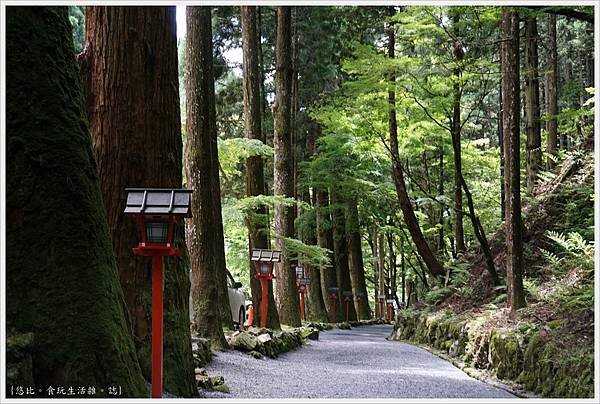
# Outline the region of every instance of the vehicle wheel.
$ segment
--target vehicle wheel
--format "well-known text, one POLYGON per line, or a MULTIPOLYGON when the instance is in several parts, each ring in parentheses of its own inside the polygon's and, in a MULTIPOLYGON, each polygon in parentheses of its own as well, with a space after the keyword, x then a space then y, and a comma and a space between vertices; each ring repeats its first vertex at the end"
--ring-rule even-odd
POLYGON ((238 325, 240 329, 243 329, 245 321, 245 312, 244 307, 240 307, 239 311, 238 320, 238 325))

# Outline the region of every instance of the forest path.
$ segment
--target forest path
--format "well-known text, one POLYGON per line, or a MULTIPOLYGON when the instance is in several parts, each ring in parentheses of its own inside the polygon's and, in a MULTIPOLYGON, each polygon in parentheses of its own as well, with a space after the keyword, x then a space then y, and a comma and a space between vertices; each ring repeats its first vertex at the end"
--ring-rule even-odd
POLYGON ((337 329, 321 332, 319 341, 311 341, 305 346, 274 359, 266 358, 259 360, 238 351, 217 352, 207 370, 210 376, 222 375, 230 389, 230 394, 200 391, 202 396, 214 398, 510 398, 514 396, 504 390, 498 389, 472 378, 451 364, 424 350, 408 344, 385 340, 392 330, 390 325, 374 325, 343 330, 337 329))

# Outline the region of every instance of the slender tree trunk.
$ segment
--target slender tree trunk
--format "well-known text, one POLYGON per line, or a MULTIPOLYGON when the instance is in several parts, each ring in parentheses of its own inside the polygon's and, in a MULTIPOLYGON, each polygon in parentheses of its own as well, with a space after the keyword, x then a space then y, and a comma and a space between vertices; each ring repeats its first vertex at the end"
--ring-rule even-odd
MULTIPOLYGON (((394 249, 393 236, 391 232, 387 233, 388 250, 389 256, 390 278, 390 291, 398 307, 400 307, 400 302, 397 295, 397 267, 395 250, 394 249)), ((389 225, 393 226, 393 222, 391 220, 389 225)))
MULTIPOLYGON (((438 240, 438 250, 439 254, 443 256, 445 251, 444 232, 444 217, 445 207, 440 205, 439 221, 438 240)), ((444 195, 444 158, 443 147, 440 147, 439 158, 439 178, 438 195, 444 195)))
MULTIPOLYGON (((275 84, 276 88, 274 109, 274 147, 275 151, 274 164, 274 177, 273 184, 275 196, 294 197, 293 184, 291 134, 292 42, 291 27, 291 7, 277 7, 277 31, 275 84)), ((299 298, 296 288, 295 273, 285 253, 286 249, 284 238, 290 238, 294 236, 294 223, 293 208, 275 204, 275 224, 276 248, 284 252, 282 262, 275 266, 276 286, 276 294, 275 298, 281 322, 291 326, 300 326, 299 305, 299 298)))
MULTIPOLYGON (((244 110, 244 131, 246 139, 257 139, 264 143, 265 139, 262 129, 261 93, 260 88, 262 79, 259 68, 259 54, 260 40, 257 27, 257 6, 241 6, 241 17, 243 53, 244 110)), ((250 214, 247 221, 249 240, 249 253, 254 249, 269 249, 267 212, 265 207, 261 206, 250 214)), ((264 163, 261 156, 250 156, 246 161, 246 195, 250 197, 264 194, 265 185, 264 176, 264 163)), ((259 280, 255 278, 255 262, 249 261, 249 275, 254 313, 255 324, 260 324, 260 317, 261 285, 259 280)), ((274 329, 280 329, 278 314, 273 294, 272 282, 270 281, 268 295, 268 312, 267 327, 274 329)))
MULTIPOLYGON (((132 255, 131 248, 139 242, 139 222, 123 214, 126 187, 180 188, 182 184, 182 143, 181 134, 175 11, 175 7, 86 7, 86 47, 80 57, 88 114, 102 193, 123 290, 142 372, 150 380, 151 329, 150 258, 132 255), (156 26, 165 27, 156 31, 156 26)), ((176 244, 185 252, 182 256, 165 259, 165 389, 174 394, 188 396, 197 395, 194 377, 189 328, 189 260, 185 251, 184 232, 180 225, 176 234, 176 244)))
POLYGON ((192 272, 192 293, 194 308, 193 328, 200 336, 208 338, 217 346, 226 347, 227 343, 224 338, 218 300, 219 277, 216 272, 221 270, 216 259, 217 245, 216 234, 214 228, 221 225, 214 216, 213 177, 219 175, 215 170, 212 142, 216 140, 216 122, 211 21, 211 7, 188 7, 186 11, 187 18, 186 67, 185 83, 186 91, 186 175, 190 187, 196 191, 192 200, 193 219, 188 222, 188 245, 190 252, 192 272))
MULTIPOLYGON (((346 223, 343 206, 343 202, 336 192, 332 190, 331 195, 333 208, 332 209, 333 239, 335 261, 336 279, 341 291, 353 292, 349 267, 348 246, 346 234, 346 223)), ((356 320, 356 310, 353 303, 349 305, 349 320, 356 320)), ((345 303, 343 303, 342 307, 345 307, 345 303)), ((342 295, 342 303, 344 298, 342 295)))
MULTIPOLYGON (((390 135, 390 146, 392 161, 393 175, 393 179, 402 212, 406 223, 414 243, 419 253, 423 258, 427 266, 429 272, 434 276, 442 276, 446 273, 443 268, 433 253, 423 235, 419 225, 409 198, 400 161, 399 151, 398 147, 395 94, 395 74, 390 74, 388 78, 390 82, 390 89, 388 93, 389 112, 388 113, 388 123, 390 135)), ((394 58, 395 37, 393 25, 387 28, 388 40, 388 57, 394 58)))
MULTIPOLYGON (((6 7, 6 170, 6 325, 8 330, 21 334, 32 333, 35 342, 31 352, 34 387, 43 389, 39 396, 46 395, 46 386, 85 385, 107 386, 118 380, 125 397, 147 397, 148 391, 141 372, 129 328, 125 303, 110 239, 85 111, 83 95, 76 63, 67 7, 13 7, 6 7)), ((28 380, 17 377, 15 384, 29 386, 28 380)), ((15 376, 7 373, 7 383, 15 376)), ((98 397, 108 395, 97 390, 98 397)))
MULTIPOLYGON (((502 82, 500 78, 499 87, 499 103, 498 124, 498 137, 500 153, 500 178, 504 178, 505 169, 504 152, 504 145, 503 122, 503 118, 504 108, 502 100, 502 82)), ((505 217, 505 191, 503 182, 500 185, 501 219, 503 221, 505 217)), ((500 51, 500 63, 502 66, 502 54, 500 51)))
POLYGON ((377 236, 378 254, 377 258, 378 262, 378 266, 379 270, 378 275, 379 280, 378 285, 379 290, 381 295, 385 295, 386 300, 388 298, 387 294, 385 278, 385 257, 386 253, 385 252, 384 237, 383 233, 379 233, 377 236))
POLYGON ((520 187, 520 141, 519 118, 520 107, 519 84, 519 17, 517 13, 506 8, 503 12, 501 27, 502 37, 502 59, 503 117, 504 153, 506 166, 504 179, 506 200, 506 216, 505 221, 507 254, 506 258, 507 280, 507 302, 512 314, 525 305, 522 277, 523 271, 523 250, 520 187))
POLYGON ((405 307, 407 307, 406 302, 405 293, 406 287, 406 283, 405 260, 404 243, 404 239, 405 238, 401 237, 401 244, 400 248, 401 254, 401 276, 402 298, 402 303, 403 303, 405 307))
MULTIPOLYGON (((311 283, 308 288, 308 318, 312 321, 329 322, 324 297, 326 298, 326 290, 323 294, 321 280, 321 268, 317 266, 309 268, 309 274, 311 279, 311 283)), ((313 189, 313 196, 312 201, 308 188, 303 194, 303 198, 304 202, 312 204, 312 212, 310 212, 310 230, 308 230, 303 238, 303 242, 308 245, 318 245, 317 234, 317 212, 316 193, 313 189)), ((306 136, 306 151, 307 157, 316 154, 316 135, 317 131, 313 129, 318 127, 316 123, 312 121, 308 121, 307 125, 308 129, 306 136)))
POLYGON ((555 167, 555 163, 553 157, 555 158, 557 151, 557 121, 556 117, 558 113, 558 84, 557 59, 558 61, 557 47, 556 14, 548 14, 548 29, 549 41, 548 46, 549 52, 547 60, 549 65, 547 69, 548 71, 547 75, 548 96, 547 100, 548 104, 548 114, 549 116, 546 127, 548 133, 547 148, 548 157, 547 164, 548 169, 555 167))
MULTIPOLYGON (((367 291, 365 277, 365 272, 362 251, 362 245, 357 201, 353 198, 348 198, 346 208, 346 232, 348 239, 348 262, 353 290, 355 296, 360 292, 364 297, 360 304, 360 319, 371 319, 371 311, 367 297, 367 291)), ((358 306, 355 310, 359 310, 358 306)))
POLYGON ((527 150, 527 188, 529 193, 533 193, 534 187, 541 162, 541 136, 539 96, 540 98, 538 70, 538 55, 537 42, 538 38, 537 21, 535 17, 528 17, 526 21, 526 32, 525 53, 526 57, 525 86, 527 150))
MULTIPOLYGON (((456 249, 457 253, 463 253, 466 249, 464 238, 463 216, 462 209, 462 189, 461 185, 462 167, 461 144, 461 99, 462 95, 461 80, 461 67, 456 67, 453 71, 453 113, 451 131, 454 164, 455 168, 454 173, 454 189, 455 235, 456 249)), ((454 46, 455 52, 455 62, 458 66, 463 57, 462 48, 462 44, 457 40, 454 46)), ((453 24, 453 30, 456 36, 459 37, 458 25, 460 18, 459 14, 454 14, 452 18, 453 24)))
MULTIPOLYGON (((337 283, 337 277, 335 265, 336 262, 334 249, 333 230, 329 204, 329 195, 327 191, 315 188, 313 192, 316 192, 316 211, 317 233, 318 245, 331 251, 330 260, 331 265, 325 267, 321 267, 320 271, 321 281, 321 288, 325 305, 330 319, 333 310, 328 290, 331 287, 340 287, 337 283)), ((340 297, 338 294, 338 303, 336 309, 336 321, 340 321, 343 318, 339 303, 340 297)))

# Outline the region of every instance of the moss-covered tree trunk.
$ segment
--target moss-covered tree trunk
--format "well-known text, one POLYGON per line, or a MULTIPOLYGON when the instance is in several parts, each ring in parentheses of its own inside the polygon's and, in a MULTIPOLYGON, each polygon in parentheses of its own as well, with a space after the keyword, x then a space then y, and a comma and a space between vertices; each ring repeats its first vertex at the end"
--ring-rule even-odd
MULTIPOLYGON (((273 108, 274 130, 274 171, 273 188, 275 196, 294 197, 292 161, 291 111, 292 65, 291 7, 277 7, 277 36, 276 45, 275 100, 273 108)), ((292 326, 300 326, 299 305, 299 297, 296 289, 295 272, 285 253, 285 238, 290 238, 294 236, 294 219, 292 207, 276 204, 274 215, 275 223, 276 249, 284 251, 281 263, 275 265, 275 273, 276 293, 275 298, 281 323, 292 326)))
MULTIPOLYGON (((257 139, 264 143, 265 137, 262 131, 261 116, 261 97, 260 86, 262 80, 259 67, 259 48, 260 40, 257 27, 257 6, 241 6, 241 15, 243 56, 243 71, 244 121, 244 132, 246 139, 257 139)), ((269 249, 267 215, 267 209, 263 206, 253 211, 247 219, 249 246, 249 258, 252 249, 269 249)), ((264 194, 265 185, 264 176, 264 164, 262 156, 250 156, 246 161, 246 195, 250 197, 264 194)), ((254 310, 254 324, 260 324, 261 282, 253 276, 256 274, 255 263, 249 260, 249 279, 254 310)), ((270 281, 268 293, 268 312, 267 327, 274 329, 280 329, 279 319, 273 293, 273 283, 270 281)))
POLYGON ((219 175, 213 160, 218 158, 213 152, 212 142, 216 140, 216 121, 211 20, 211 7, 186 7, 187 28, 185 85, 186 91, 186 130, 187 138, 185 150, 186 164, 186 175, 189 187, 195 190, 192 200, 192 212, 194 216, 188 223, 187 238, 192 267, 193 328, 199 335, 210 339, 214 346, 226 347, 227 343, 224 337, 219 306, 224 305, 228 306, 228 302, 220 302, 218 288, 220 287, 216 257, 217 245, 215 226, 222 226, 214 216, 213 177, 219 175))
MULTIPOLYGON (((346 222, 346 233, 348 236, 348 261, 352 284, 353 292, 355 296, 359 293, 362 293, 364 297, 360 305, 360 319, 366 319, 371 318, 371 310, 369 305, 365 279, 365 273, 363 260, 361 236, 357 201, 353 198, 347 199, 346 222)), ((358 304, 356 309, 358 311, 358 304)))
POLYGON ((504 185, 506 198, 505 219, 506 246, 507 304, 513 314, 520 308, 525 306, 525 301, 523 285, 523 244, 520 187, 520 131, 519 120, 520 116, 519 55, 519 16, 516 11, 506 8, 503 12, 501 26, 502 43, 501 47, 502 53, 502 94, 503 116, 504 151, 505 170, 504 185))
POLYGON ((33 332, 32 368, 35 387, 43 390, 52 385, 95 386, 98 396, 105 396, 107 386, 120 384, 124 397, 147 397, 148 392, 138 362, 126 319, 125 304, 111 243, 85 111, 83 96, 66 7, 6 7, 6 123, 7 157, 6 278, 7 282, 6 311, 7 328, 22 333, 33 332))
MULTIPOLYGON (((132 217, 123 215, 126 187, 180 188, 182 184, 182 145, 179 100, 175 7, 86 7, 85 50, 80 56, 88 114, 100 180, 101 188, 120 276, 141 368, 148 381, 151 374, 151 317, 150 258, 133 255, 131 248, 139 242, 139 222, 132 217)), ((165 326, 164 362, 165 390, 174 394, 188 397, 197 395, 195 384, 189 325, 189 262, 185 248, 183 226, 177 228, 176 243, 184 252, 183 256, 165 259, 165 326)))

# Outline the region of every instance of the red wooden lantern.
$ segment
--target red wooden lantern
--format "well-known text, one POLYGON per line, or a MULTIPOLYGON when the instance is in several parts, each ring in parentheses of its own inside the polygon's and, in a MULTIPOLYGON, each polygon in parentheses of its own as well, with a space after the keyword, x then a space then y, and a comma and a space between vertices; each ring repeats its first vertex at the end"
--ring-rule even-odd
POLYGON ((127 188, 127 199, 124 213, 137 215, 140 227, 140 240, 138 246, 133 248, 133 254, 152 257, 152 398, 162 398, 163 374, 163 256, 179 256, 180 252, 174 245, 174 227, 176 222, 184 217, 191 217, 191 198, 192 190, 180 189, 157 189, 127 188))
POLYGON ((394 300, 392 299, 387 299, 388 315, 388 319, 389 321, 393 321, 394 312, 394 308, 393 303, 394 305, 394 300))
POLYGON ((336 303, 338 298, 338 294, 340 289, 339 287, 329 287, 328 290, 329 295, 332 301, 332 311, 331 315, 332 317, 331 322, 336 322, 337 315, 336 314, 336 303))
POLYGON ((306 320, 305 319, 305 295, 307 287, 310 283, 310 278, 304 276, 304 268, 302 267, 296 267, 297 280, 296 284, 300 299, 300 316, 302 321, 306 320), (302 268, 300 272, 298 268, 302 268), (302 278, 297 276, 302 275, 302 278))
POLYGON ((267 323, 268 303, 268 282, 274 278, 273 273, 273 264, 281 261, 282 256, 282 252, 277 250, 253 249, 251 256, 251 261, 255 262, 256 266, 256 272, 255 277, 261 281, 261 288, 260 323, 260 327, 266 327, 267 323))

